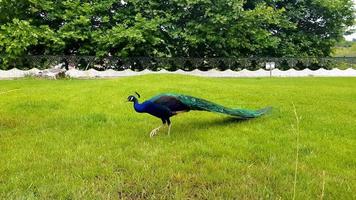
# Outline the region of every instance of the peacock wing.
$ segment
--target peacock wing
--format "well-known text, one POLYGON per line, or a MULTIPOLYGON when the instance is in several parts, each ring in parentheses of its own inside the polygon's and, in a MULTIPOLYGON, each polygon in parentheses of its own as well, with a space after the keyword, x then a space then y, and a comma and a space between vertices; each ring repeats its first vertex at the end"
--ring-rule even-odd
POLYGON ((160 95, 159 95, 149 100, 150 101, 156 104, 158 104, 166 107, 172 111, 173 112, 186 112, 190 110, 190 108, 186 105, 178 98, 174 95, 164 94, 160 95))
POLYGON ((191 96, 179 94, 174 94, 166 93, 168 94, 163 94, 153 97, 151 101, 158 104, 163 105, 170 109, 171 111, 176 113, 181 112, 192 110, 196 110, 212 112, 220 113, 229 115, 238 118, 246 119, 258 117, 268 113, 271 109, 270 107, 263 109, 259 110, 237 109, 229 108, 207 100, 191 96))

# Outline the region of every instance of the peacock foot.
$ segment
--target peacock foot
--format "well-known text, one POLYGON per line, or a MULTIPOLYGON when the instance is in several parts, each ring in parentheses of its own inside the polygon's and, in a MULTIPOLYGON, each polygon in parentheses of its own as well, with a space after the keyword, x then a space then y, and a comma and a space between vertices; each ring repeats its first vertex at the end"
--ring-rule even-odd
POLYGON ((152 137, 157 134, 159 130, 162 126, 160 126, 154 129, 150 132, 150 137, 152 137))

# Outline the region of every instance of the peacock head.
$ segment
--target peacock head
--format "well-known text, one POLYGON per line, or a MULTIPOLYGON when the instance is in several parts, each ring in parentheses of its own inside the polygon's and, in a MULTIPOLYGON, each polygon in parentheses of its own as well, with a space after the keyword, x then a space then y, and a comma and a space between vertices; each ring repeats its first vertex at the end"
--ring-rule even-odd
POLYGON ((134 93, 138 96, 132 95, 128 96, 128 102, 133 102, 138 101, 138 98, 140 98, 140 95, 136 92, 134 93))

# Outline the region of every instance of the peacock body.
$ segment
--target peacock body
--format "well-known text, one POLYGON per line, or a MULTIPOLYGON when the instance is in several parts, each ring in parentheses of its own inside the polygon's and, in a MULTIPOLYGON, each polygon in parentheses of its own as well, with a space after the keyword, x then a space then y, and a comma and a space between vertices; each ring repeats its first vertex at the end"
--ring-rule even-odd
MULTIPOLYGON (((268 107, 258 110, 253 110, 233 108, 229 108, 212 102, 207 100, 191 96, 180 94, 168 93, 164 93, 153 97, 150 99, 140 104, 136 96, 132 95, 128 96, 128 101, 134 102, 134 108, 136 112, 143 113, 147 113, 159 118, 163 121, 163 125, 151 131, 150 137, 151 136, 155 135, 162 126, 167 123, 169 127, 168 134, 170 131, 171 126, 170 117, 171 117, 180 113, 185 112, 192 110, 205 111, 219 113, 228 115, 235 118, 244 119, 249 119, 258 117, 263 115, 270 111, 272 107, 268 107)), ((140 94, 136 93, 138 98, 140 98, 140 94)))
POLYGON ((160 94, 150 99, 149 101, 154 102, 165 102, 169 104, 172 100, 173 99, 180 101, 180 103, 184 104, 188 109, 183 111, 195 110, 202 111, 214 112, 229 115, 236 118, 246 119, 259 117, 260 116, 266 113, 271 110, 271 107, 267 107, 263 109, 257 110, 238 109, 230 108, 217 104, 207 100, 191 96, 179 94, 169 93, 163 93, 165 94, 160 94))

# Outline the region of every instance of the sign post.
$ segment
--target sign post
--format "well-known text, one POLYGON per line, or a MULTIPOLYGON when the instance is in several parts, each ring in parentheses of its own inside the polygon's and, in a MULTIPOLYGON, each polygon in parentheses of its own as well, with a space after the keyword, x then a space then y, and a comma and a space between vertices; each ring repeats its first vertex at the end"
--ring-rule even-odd
POLYGON ((265 66, 267 70, 271 71, 270 72, 270 77, 272 77, 272 70, 275 69, 275 62, 266 62, 265 66))

